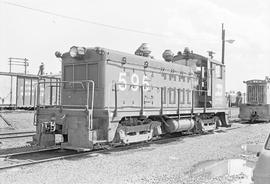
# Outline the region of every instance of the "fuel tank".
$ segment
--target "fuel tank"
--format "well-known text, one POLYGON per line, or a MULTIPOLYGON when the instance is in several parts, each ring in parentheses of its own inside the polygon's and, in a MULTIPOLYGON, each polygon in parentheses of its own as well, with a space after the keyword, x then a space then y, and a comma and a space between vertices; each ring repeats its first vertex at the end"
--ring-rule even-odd
POLYGON ((167 119, 166 122, 166 128, 169 133, 178 132, 187 131, 192 129, 195 125, 195 123, 193 119, 167 119))

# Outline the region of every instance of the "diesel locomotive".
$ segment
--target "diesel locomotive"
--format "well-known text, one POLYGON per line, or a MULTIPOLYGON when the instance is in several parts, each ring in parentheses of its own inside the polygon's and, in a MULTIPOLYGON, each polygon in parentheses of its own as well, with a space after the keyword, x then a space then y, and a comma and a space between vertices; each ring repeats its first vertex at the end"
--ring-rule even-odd
POLYGON ((91 150, 97 145, 128 144, 151 140, 167 134, 188 132, 199 133, 206 131, 212 131, 220 126, 228 126, 227 116, 228 112, 225 96, 225 65, 213 59, 196 54, 186 48, 183 53, 179 51, 176 56, 169 50, 165 50, 163 54, 164 60, 158 60, 151 56, 147 44, 143 44, 136 50, 135 55, 99 47, 86 48, 73 46, 65 53, 55 52, 56 57, 60 58, 62 63, 62 81, 47 85, 40 81, 37 88, 37 104, 34 122, 36 126, 36 134, 33 141, 41 146, 52 146, 59 143, 62 148, 83 151, 91 150), (61 101, 59 105, 50 105, 41 104, 39 96, 40 86, 56 87, 60 88, 61 101))
POLYGON ((265 80, 255 80, 257 79, 245 81, 243 82, 246 84, 247 102, 248 103, 244 104, 240 105, 240 113, 239 115, 240 119, 252 122, 259 121, 270 121, 270 78, 265 76, 265 80))

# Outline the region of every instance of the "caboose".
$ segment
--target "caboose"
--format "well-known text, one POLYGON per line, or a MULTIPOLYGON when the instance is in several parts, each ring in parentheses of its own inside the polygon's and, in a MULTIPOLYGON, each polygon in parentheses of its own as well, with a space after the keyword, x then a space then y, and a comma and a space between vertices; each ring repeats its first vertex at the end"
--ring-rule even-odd
POLYGON ((251 122, 260 121, 270 121, 270 81, 269 77, 266 77, 265 80, 252 80, 244 81, 247 87, 246 86, 247 96, 247 103, 240 106, 240 112, 239 116, 242 120, 246 120, 251 122))
MULTIPOLYGON (((46 105, 38 103, 36 110, 35 123, 37 133, 34 137, 34 141, 41 146, 52 146, 58 143, 65 149, 74 149, 80 151, 92 150, 97 145, 128 144, 151 140, 167 134, 188 132, 199 133, 205 131, 212 131, 219 126, 228 126, 227 118, 228 110, 225 97, 225 65, 217 61, 191 52, 187 48, 183 53, 179 52, 175 57, 169 49, 163 53, 164 60, 153 59, 147 46, 143 44, 135 53, 135 55, 99 47, 88 48, 72 46, 68 52, 62 54, 56 51, 56 56, 62 59, 62 81, 51 85, 50 88, 59 87, 61 95, 61 105, 46 105)), ((45 82, 40 82, 38 86, 38 94, 39 88, 45 82)))

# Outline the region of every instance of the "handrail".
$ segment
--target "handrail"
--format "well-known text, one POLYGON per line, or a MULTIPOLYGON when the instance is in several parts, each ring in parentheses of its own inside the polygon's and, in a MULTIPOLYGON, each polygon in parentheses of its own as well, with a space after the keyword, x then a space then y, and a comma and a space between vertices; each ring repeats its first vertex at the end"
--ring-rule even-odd
POLYGON ((88 82, 87 80, 87 106, 88 116, 89 126, 89 130, 92 130, 93 126, 93 114, 94 98, 94 94, 95 84, 93 80, 89 80, 88 82), (90 88, 89 84, 91 83, 92 85, 92 91, 91 106, 91 110, 89 113, 89 86, 90 88))
MULTIPOLYGON (((114 84, 117 85, 126 85, 131 87, 136 86, 140 87, 143 86, 141 87, 154 88, 158 88, 156 89, 167 87, 165 86, 160 86, 146 85, 139 85, 128 83, 121 83, 117 82, 117 83, 114 84)), ((209 90, 204 90, 194 89, 190 89, 190 91, 202 92, 206 92, 209 90)), ((176 90, 179 89, 183 89, 181 88, 175 88, 176 90)))
MULTIPOLYGON (((123 85, 132 87, 136 86, 140 87, 138 88, 139 90, 141 95, 140 98, 141 103, 140 108, 140 115, 143 115, 144 107, 143 96, 144 92, 143 88, 150 88, 154 89, 155 88, 159 90, 160 90, 161 93, 160 98, 161 105, 160 103, 160 114, 163 114, 163 109, 164 109, 163 105, 164 87, 166 86, 162 86, 144 85, 139 85, 128 83, 120 83, 116 82, 115 84, 114 82, 115 94, 115 102, 114 117, 117 116, 118 107, 117 102, 118 96, 117 91, 117 86, 123 85)), ((203 109, 205 113, 207 108, 206 104, 206 100, 207 90, 190 89, 191 93, 191 113, 193 116, 194 110, 194 101, 194 92, 203 92, 205 100, 203 109)), ((177 106, 177 113, 180 114, 180 92, 181 88, 175 88, 175 91, 176 89, 178 95, 177 106)), ((180 116, 179 117, 180 119, 180 116)))
MULTIPOLYGON (((85 87, 83 83, 87 83, 87 92, 86 96, 87 100, 86 109, 88 113, 89 130, 92 130, 93 126, 93 114, 94 100, 94 96, 95 82, 92 80, 84 80, 80 81, 49 81, 51 82, 43 81, 39 81, 38 84, 37 97, 38 95, 37 102, 37 106, 40 106, 40 84, 44 84, 48 83, 53 84, 51 83, 60 84, 70 83, 73 84, 81 84, 84 89, 85 89, 85 87), (89 93, 90 89, 90 82, 92 86, 91 106, 89 111, 89 102, 90 94, 89 93)), ((61 104, 58 106, 62 106, 61 104)))

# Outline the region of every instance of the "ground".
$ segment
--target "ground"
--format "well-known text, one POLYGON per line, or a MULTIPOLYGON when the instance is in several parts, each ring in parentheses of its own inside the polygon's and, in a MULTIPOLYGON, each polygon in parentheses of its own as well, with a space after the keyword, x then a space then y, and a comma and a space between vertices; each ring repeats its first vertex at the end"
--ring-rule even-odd
MULTIPOLYGON (((15 111, 0 111, 0 134, 5 133, 16 132, 20 132, 35 131, 35 126, 33 125, 34 119, 34 112, 32 111, 17 110, 15 111)), ((4 154, 9 153, 14 151, 15 149, 9 150, 11 151, 3 150, 7 148, 25 147, 25 146, 29 147, 30 143, 26 143, 32 141, 32 138, 28 137, 27 138, 13 139, 0 139, 0 154, 4 154)), ((23 148, 27 150, 29 148, 23 148)))
POLYGON ((225 184, 239 182, 246 177, 243 173, 231 176, 227 174, 213 177, 207 173, 193 173, 197 166, 208 161, 225 160, 235 158, 249 160, 254 163, 256 157, 241 150, 241 145, 252 143, 263 143, 270 131, 270 124, 263 123, 251 125, 233 124, 234 129, 228 130, 222 130, 217 133, 199 136, 187 137, 181 137, 172 141, 165 142, 157 144, 153 143, 148 145, 132 149, 119 151, 110 151, 106 154, 95 154, 78 158, 62 160, 52 162, 0 171, 0 183, 71 183, 115 183, 119 184, 124 183, 141 183, 145 184, 156 183, 163 183, 204 184, 202 183, 225 184))
POLYGON ((33 131, 35 130, 35 126, 33 126, 34 118, 34 113, 33 111, 15 110, 17 111, 0 111, 0 133, 14 132, 23 131, 33 131))

